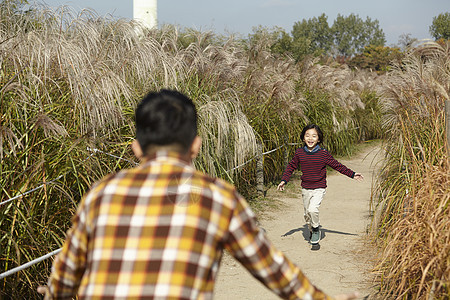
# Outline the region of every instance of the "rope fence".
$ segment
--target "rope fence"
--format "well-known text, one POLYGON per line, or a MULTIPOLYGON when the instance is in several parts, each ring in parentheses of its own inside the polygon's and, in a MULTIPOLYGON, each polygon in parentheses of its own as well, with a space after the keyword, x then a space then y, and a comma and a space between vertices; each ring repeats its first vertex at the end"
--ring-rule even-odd
POLYGON ((30 190, 23 193, 19 195, 13 197, 9 199, 2 202, 0 202, 0 206, 4 205, 17 199, 33 192, 38 190, 42 188, 46 185, 48 184, 52 184, 54 182, 58 180, 65 175, 62 175, 50 181, 30 190))
MULTIPOLYGON (((0 274, 0 279, 5 278, 18 272, 26 269, 36 264, 53 256, 60 252, 62 248, 58 249, 54 251, 35 259, 20 266, 12 269, 0 274)), ((19 198, 29 194, 42 188, 47 185, 55 182, 70 172, 69 171, 48 182, 41 184, 41 185, 2 202, 0 202, 0 207, 19 198)), ((249 160, 242 164, 227 171, 235 170, 242 167, 246 165, 255 159, 260 158, 265 155, 272 153, 286 146, 290 146, 299 145, 298 143, 286 143, 276 148, 265 152, 264 152, 255 156, 249 160)), ((118 159, 123 160, 135 165, 138 165, 138 163, 100 150, 95 148, 89 148, 88 146, 87 150, 93 153, 83 160, 83 162, 90 158, 97 153, 101 153, 118 159)), ((260 189, 258 187, 258 192, 260 189)))
MULTIPOLYGON (((227 172, 235 170, 240 168, 246 165, 252 161, 256 158, 261 155, 260 153, 259 155, 255 155, 255 156, 244 163, 240 165, 226 171, 227 172)), ((273 152, 285 146, 283 145, 277 148, 264 153, 262 153, 262 155, 265 155, 273 152)))
POLYGON ((56 250, 43 256, 26 263, 20 266, 3 273, 0 274, 0 279, 2 279, 9 276, 14 274, 42 261, 58 253, 63 249, 61 248, 60 248, 56 250))

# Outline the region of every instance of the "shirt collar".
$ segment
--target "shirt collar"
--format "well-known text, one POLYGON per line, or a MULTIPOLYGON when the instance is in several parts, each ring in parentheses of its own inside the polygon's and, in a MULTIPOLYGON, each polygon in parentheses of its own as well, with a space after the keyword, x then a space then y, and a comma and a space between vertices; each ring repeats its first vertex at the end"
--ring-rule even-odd
POLYGON ((307 146, 304 146, 304 150, 308 153, 315 153, 319 151, 320 147, 321 146, 317 145, 310 151, 307 146))
POLYGON ((189 165, 193 165, 191 161, 187 161, 179 152, 173 151, 168 151, 162 150, 154 153, 150 155, 145 157, 142 162, 142 164, 146 164, 149 162, 155 162, 167 161, 175 163, 181 163, 189 165))

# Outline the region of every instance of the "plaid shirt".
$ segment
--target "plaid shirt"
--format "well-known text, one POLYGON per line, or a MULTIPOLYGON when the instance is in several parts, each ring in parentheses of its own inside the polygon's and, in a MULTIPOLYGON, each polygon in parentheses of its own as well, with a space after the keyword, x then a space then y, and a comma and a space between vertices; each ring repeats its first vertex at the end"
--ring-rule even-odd
POLYGON ((209 177, 198 171, 174 153, 160 152, 136 168, 122 171, 99 182, 83 199, 73 220, 73 226, 69 231, 62 251, 55 259, 49 282, 50 294, 56 298, 70 298, 76 294, 82 299, 212 299, 214 284, 222 255, 225 248, 266 286, 285 299, 329 299, 326 295, 314 287, 296 266, 289 261, 281 252, 275 249, 256 225, 254 215, 246 202, 228 182, 209 177))

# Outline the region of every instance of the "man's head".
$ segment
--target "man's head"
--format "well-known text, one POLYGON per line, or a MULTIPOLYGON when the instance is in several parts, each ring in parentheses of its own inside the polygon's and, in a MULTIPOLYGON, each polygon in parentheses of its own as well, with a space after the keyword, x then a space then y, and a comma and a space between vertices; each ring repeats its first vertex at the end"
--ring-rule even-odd
POLYGON ((136 109, 135 115, 136 127, 136 137, 144 156, 156 150, 161 149, 174 150, 183 154, 188 154, 193 144, 197 143, 197 118, 196 109, 191 99, 179 92, 170 90, 162 90, 158 92, 152 92, 145 96, 136 109))

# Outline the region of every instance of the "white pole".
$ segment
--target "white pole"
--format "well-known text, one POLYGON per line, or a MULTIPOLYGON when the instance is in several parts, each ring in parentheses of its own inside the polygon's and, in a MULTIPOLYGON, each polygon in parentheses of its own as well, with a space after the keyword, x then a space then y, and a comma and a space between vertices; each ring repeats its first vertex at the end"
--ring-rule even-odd
POLYGON ((133 19, 134 19, 141 22, 146 25, 150 28, 156 28, 157 26, 157 0, 133 0, 133 19))
POLYGON ((58 253, 63 249, 61 248, 59 248, 59 249, 33 260, 20 266, 3 273, 0 274, 0 279, 2 279, 27 268, 44 260, 58 253))

